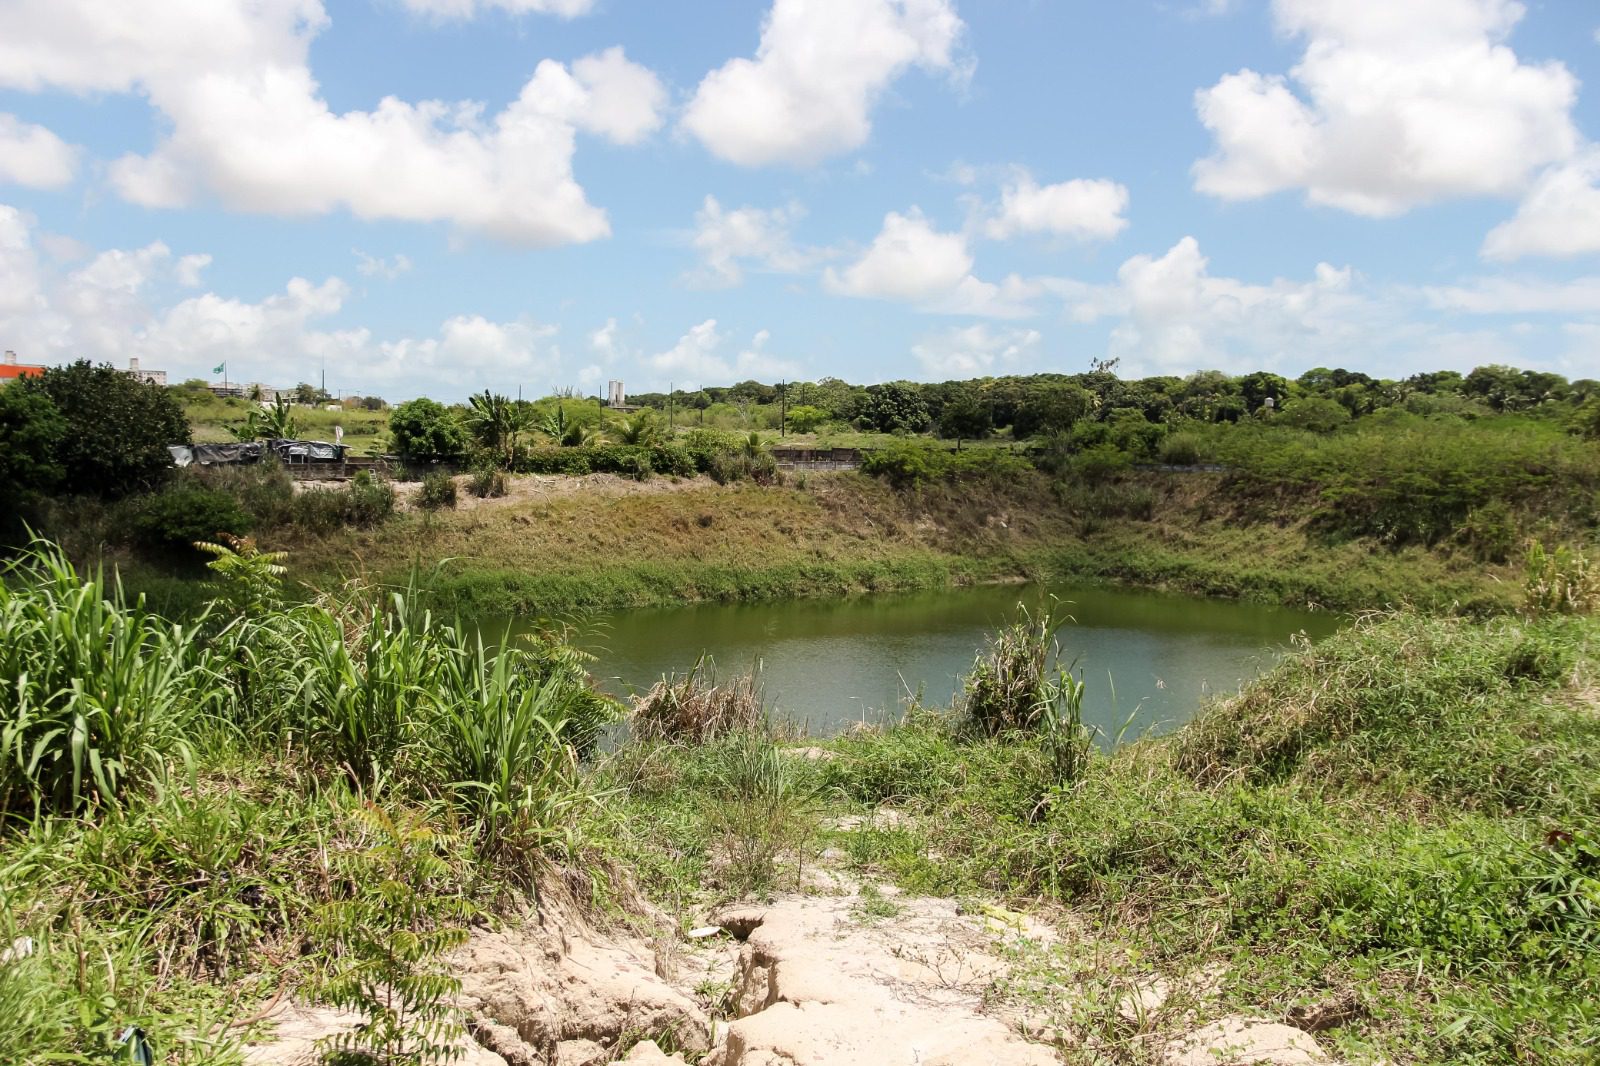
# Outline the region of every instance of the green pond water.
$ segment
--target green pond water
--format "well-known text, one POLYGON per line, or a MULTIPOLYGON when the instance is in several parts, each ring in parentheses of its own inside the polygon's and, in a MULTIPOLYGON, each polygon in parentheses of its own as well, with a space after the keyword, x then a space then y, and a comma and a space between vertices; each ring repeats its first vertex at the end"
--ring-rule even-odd
MULTIPOLYGON (((667 672, 688 670, 703 653, 713 659, 720 677, 759 669, 773 713, 819 736, 833 735, 860 721, 876 723, 898 719, 907 694, 918 693, 929 706, 948 706, 988 634, 1017 618, 1019 601, 1034 610, 1055 596, 1056 612, 1072 617, 1059 631, 1063 665, 1075 662, 1087 684, 1084 718, 1110 739, 1167 731, 1193 716, 1207 696, 1230 693, 1273 662, 1298 632, 1315 640, 1337 629, 1338 615, 1101 587, 1014 585, 816 600, 736 604, 711 603, 601 614, 580 643, 598 656, 592 670, 616 696, 644 690, 667 672)), ((485 622, 486 632, 504 631, 502 619, 485 622)))

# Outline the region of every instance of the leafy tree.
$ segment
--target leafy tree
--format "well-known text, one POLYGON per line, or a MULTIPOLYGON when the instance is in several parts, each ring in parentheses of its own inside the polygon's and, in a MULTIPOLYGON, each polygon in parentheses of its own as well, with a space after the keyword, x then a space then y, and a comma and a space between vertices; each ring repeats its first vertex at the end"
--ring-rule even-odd
POLYGON ((1238 388, 1244 398, 1249 411, 1253 412, 1263 406, 1268 397, 1273 398, 1277 404, 1282 405, 1290 388, 1287 380, 1278 375, 1265 372, 1256 372, 1239 379, 1238 388))
POLYGON ((108 364, 95 366, 85 360, 62 367, 47 368, 41 376, 22 379, 8 388, 47 397, 67 423, 55 455, 62 469, 64 487, 71 491, 116 497, 157 486, 174 469, 167 445, 185 443, 190 439, 190 428, 179 401, 164 387, 136 379, 108 364))
POLYGON ((0 388, 0 498, 11 511, 23 497, 33 492, 46 492, 57 486, 63 471, 56 452, 68 430, 67 422, 46 394, 15 387, 0 388))
POLYGON ((941 436, 956 439, 958 448, 962 439, 980 439, 987 436, 993 429, 993 420, 989 406, 974 395, 966 392, 945 404, 939 419, 939 431, 941 436))
POLYGON ((460 458, 467 450, 468 436, 459 419, 444 406, 430 399, 418 398, 398 405, 391 411, 389 421, 392 445, 395 451, 408 461, 430 462, 460 458))
POLYGON ((787 423, 790 429, 798 433, 810 433, 827 421, 829 416, 828 412, 819 407, 807 403, 790 409, 787 414, 787 423))
POLYGON ((1279 420, 1282 424, 1319 433, 1329 433, 1350 421, 1351 415, 1343 405, 1333 400, 1318 396, 1309 396, 1292 401, 1284 408, 1279 420))
POLYGON ((1043 383, 1030 390, 1018 405, 1013 423, 1013 436, 1023 438, 1056 431, 1065 431, 1092 411, 1095 397, 1087 390, 1075 384, 1063 381, 1043 383))
POLYGON ((505 396, 492 393, 486 389, 483 393, 470 396, 466 420, 467 425, 479 444, 507 464, 513 459, 520 433, 528 429, 531 423, 530 407, 516 403, 505 396))
POLYGON ((908 381, 893 381, 868 388, 869 401, 865 416, 878 432, 920 432, 928 427, 929 415, 916 384, 908 381))

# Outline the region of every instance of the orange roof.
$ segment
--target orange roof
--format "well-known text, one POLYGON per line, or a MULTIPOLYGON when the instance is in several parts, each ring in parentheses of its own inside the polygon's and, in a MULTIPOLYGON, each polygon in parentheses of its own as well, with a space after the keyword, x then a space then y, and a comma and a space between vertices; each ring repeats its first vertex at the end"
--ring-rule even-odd
POLYGON ((41 376, 45 370, 44 366, 22 364, 0 363, 0 380, 8 380, 22 377, 41 376))

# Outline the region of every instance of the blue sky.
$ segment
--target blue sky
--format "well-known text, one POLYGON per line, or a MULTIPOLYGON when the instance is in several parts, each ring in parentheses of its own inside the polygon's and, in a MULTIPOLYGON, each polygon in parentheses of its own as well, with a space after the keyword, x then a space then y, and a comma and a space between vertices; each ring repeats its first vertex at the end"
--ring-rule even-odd
POLYGON ((182 379, 227 362, 230 378, 282 385, 326 375, 339 391, 456 399, 484 387, 530 394, 623 378, 632 390, 833 375, 860 381, 1086 369, 1093 358, 1118 357, 1124 374, 1343 366, 1385 376, 1498 361, 1600 378, 1600 87, 1600 8, 1584 0, 1127 0, 1119 4, 1027 0, 7 0, 0 4, 0 344, 32 362, 137 358, 182 379))

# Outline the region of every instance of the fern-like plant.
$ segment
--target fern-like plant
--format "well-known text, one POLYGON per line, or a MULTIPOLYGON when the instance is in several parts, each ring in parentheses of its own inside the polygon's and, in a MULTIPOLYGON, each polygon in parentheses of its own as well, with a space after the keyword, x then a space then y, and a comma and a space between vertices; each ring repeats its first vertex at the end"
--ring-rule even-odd
POLYGON ((449 867, 437 852, 437 839, 421 814, 391 813, 369 803, 358 814, 379 840, 368 853, 367 871, 381 871, 374 882, 356 886, 352 897, 330 904, 323 912, 324 929, 342 950, 342 964, 321 985, 319 998, 328 1005, 361 1013, 364 1020, 353 1029, 324 1038, 317 1046, 326 1061, 344 1066, 445 1063, 460 1057, 463 1031, 454 1000, 461 985, 444 968, 440 957, 468 939, 464 924, 469 915, 466 903, 453 903, 430 888, 448 876, 449 867))

